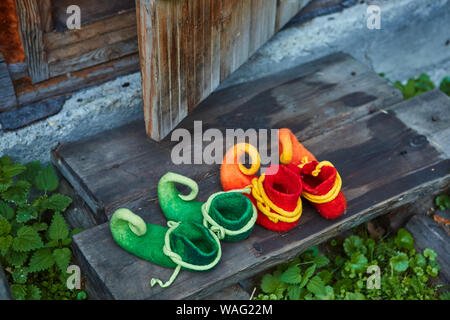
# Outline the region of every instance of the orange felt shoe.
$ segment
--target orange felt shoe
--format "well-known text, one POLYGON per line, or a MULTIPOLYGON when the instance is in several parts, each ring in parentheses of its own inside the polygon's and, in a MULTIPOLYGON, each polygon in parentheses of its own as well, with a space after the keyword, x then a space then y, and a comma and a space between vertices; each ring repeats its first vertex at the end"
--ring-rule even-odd
POLYGON ((250 144, 244 143, 238 143, 228 150, 222 161, 220 176, 222 186, 224 191, 227 191, 237 189, 241 189, 251 185, 253 179, 258 176, 254 175, 258 172, 260 165, 260 157, 256 148, 250 144), (247 168, 241 163, 241 159, 246 152, 251 157, 251 167, 247 168))
POLYGON ((305 148, 298 140, 291 130, 284 128, 279 129, 279 152, 280 162, 285 165, 290 164, 298 165, 302 163, 302 158, 307 157, 309 161, 317 160, 314 155, 305 148))

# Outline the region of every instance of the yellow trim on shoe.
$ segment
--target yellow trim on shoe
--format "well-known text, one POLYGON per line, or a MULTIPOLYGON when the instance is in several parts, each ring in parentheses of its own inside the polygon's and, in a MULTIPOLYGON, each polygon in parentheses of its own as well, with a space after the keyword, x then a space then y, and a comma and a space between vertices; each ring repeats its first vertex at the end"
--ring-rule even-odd
POLYGON ((258 178, 254 178, 252 181, 252 194, 257 202, 258 209, 264 214, 272 221, 276 223, 279 221, 290 223, 297 221, 301 217, 302 213, 302 201, 300 197, 299 197, 296 208, 292 211, 287 211, 275 205, 269 198, 266 194, 263 186, 263 182, 265 178, 265 175, 262 175, 258 178))
MULTIPOLYGON (((333 186, 331 190, 327 194, 323 195, 314 195, 303 190, 302 196, 311 202, 319 204, 327 203, 332 201, 338 196, 342 186, 342 180, 339 174, 336 169, 336 178, 333 186)), ((328 161, 322 161, 317 165, 315 169, 312 173, 313 176, 317 177, 321 171, 322 167, 326 166, 335 167, 332 163, 328 161)), ((301 168, 309 162, 306 157, 302 159, 302 163, 297 166, 301 168)))

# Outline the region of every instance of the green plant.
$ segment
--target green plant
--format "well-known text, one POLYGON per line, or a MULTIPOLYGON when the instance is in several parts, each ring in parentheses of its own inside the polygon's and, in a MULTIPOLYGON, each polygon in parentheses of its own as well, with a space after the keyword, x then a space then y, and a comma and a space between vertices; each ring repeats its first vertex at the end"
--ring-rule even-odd
POLYGON ((445 77, 441 82, 439 87, 441 91, 442 91, 448 95, 449 97, 450 95, 450 77, 445 77))
POLYGON ((450 196, 448 195, 440 195, 435 198, 435 202, 436 206, 438 206, 440 210, 445 211, 443 210, 450 209, 450 196))
POLYGON ((417 79, 411 78, 407 81, 406 85, 403 85, 400 81, 396 81, 394 84, 398 89, 402 91, 404 99, 406 100, 421 94, 427 91, 429 91, 435 88, 435 84, 431 81, 429 76, 425 74, 421 74, 417 79))
MULTIPOLYGON (((379 73, 379 77, 380 76, 384 78, 391 83, 401 91, 405 100, 416 96, 433 89, 436 87, 427 74, 421 74, 416 78, 410 78, 405 85, 398 81, 393 83, 388 79, 384 73, 379 73)), ((450 96, 450 77, 446 77, 442 79, 440 84, 439 89, 449 96, 450 96)))
MULTIPOLYGON (((436 253, 430 249, 425 249, 423 253, 417 253, 414 248, 414 240, 411 234, 405 229, 400 229, 395 237, 376 241, 368 236, 364 230, 343 240, 334 239, 326 244, 327 255, 320 253, 316 247, 309 249, 299 257, 287 263, 278 266, 275 271, 264 275, 261 281, 261 292, 256 296, 255 300, 277 300, 282 299, 299 300, 356 300, 369 299, 374 300, 401 299, 439 299, 438 286, 431 285, 431 279, 437 276, 440 267, 436 261, 436 253), (368 266, 378 266, 380 270, 380 276, 381 284, 380 289, 369 289, 367 283, 370 276, 367 272, 368 266)), ((448 292, 440 295, 441 299, 448 298, 448 292)))
POLYGON ((9 157, 5 156, 0 159, 0 261, 7 272, 11 287, 12 296, 16 299, 60 299, 76 297, 77 292, 69 291, 66 286, 66 271, 72 257, 71 246, 71 237, 80 230, 70 231, 61 213, 65 211, 72 201, 68 196, 53 192, 58 188, 59 181, 56 173, 50 164, 44 167, 38 162, 32 162, 25 165, 13 163, 9 157))

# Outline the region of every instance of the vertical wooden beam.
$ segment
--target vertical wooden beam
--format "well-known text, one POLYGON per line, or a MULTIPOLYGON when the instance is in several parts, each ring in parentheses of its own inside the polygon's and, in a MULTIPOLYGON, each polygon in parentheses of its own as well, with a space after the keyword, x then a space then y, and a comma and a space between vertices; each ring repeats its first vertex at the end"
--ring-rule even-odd
POLYGON ((273 36, 277 29, 300 10, 301 6, 310 0, 290 0, 286 3, 281 0, 136 0, 142 75, 144 111, 147 133, 150 137, 158 141, 164 138, 174 127, 224 80, 243 63, 262 45, 273 36))
POLYGON ((47 33, 53 31, 53 25, 52 8, 52 4, 51 0, 37 0, 37 3, 39 8, 41 23, 42 28, 43 32, 47 33))
POLYGON ((37 83, 49 79, 49 72, 48 63, 46 57, 43 39, 44 28, 41 22, 41 12, 39 6, 38 0, 16 0, 16 4, 20 23, 20 29, 22 41, 25 52, 28 70, 33 83, 37 83))

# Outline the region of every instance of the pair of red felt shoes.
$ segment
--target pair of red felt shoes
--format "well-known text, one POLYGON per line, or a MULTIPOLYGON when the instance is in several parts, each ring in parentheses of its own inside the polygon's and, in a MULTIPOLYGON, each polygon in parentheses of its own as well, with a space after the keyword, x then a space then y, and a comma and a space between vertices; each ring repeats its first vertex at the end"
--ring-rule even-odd
POLYGON ((272 165, 267 168, 265 173, 259 176, 256 175, 260 166, 260 159, 258 151, 252 145, 245 143, 240 143, 229 149, 225 155, 221 169, 221 181, 224 191, 249 187, 251 191, 249 197, 258 210, 257 223, 270 230, 281 232, 289 230, 296 226, 302 214, 302 197, 310 201, 323 217, 330 219, 336 219, 346 212, 346 200, 341 190, 342 181, 335 167, 328 161, 319 162, 297 139, 289 129, 279 129, 279 145, 280 165, 272 165), (245 153, 249 155, 252 164, 249 169, 239 162, 245 153))

